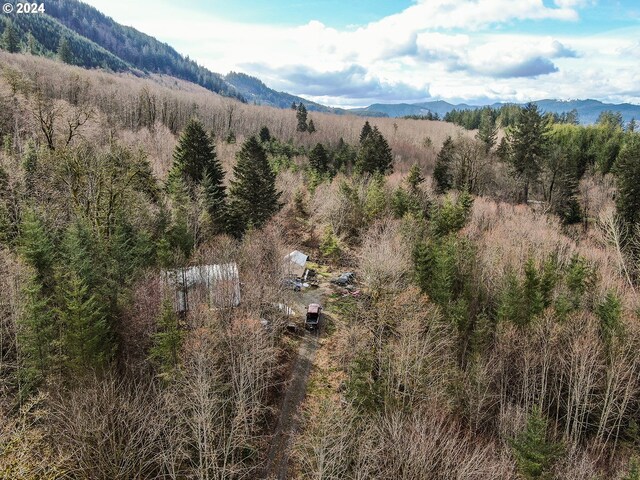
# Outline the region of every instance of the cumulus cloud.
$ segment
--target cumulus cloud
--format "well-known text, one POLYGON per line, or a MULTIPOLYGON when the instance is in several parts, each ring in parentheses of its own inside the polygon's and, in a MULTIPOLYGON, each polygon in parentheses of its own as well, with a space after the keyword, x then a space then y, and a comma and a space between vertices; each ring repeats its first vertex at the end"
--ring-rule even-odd
POLYGON ((524 60, 518 63, 490 66, 478 69, 479 73, 487 74, 497 78, 535 77, 552 73, 557 72, 558 68, 553 62, 546 58, 540 57, 535 57, 524 60))

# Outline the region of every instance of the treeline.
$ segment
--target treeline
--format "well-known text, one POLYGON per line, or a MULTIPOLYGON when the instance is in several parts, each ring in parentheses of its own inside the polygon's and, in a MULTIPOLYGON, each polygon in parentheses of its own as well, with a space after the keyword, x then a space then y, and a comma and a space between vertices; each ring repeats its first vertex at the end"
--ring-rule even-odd
MULTIPOLYGON (((491 116, 493 122, 504 128, 512 126, 516 123, 519 111, 523 107, 513 104, 506 104, 498 108, 488 107, 490 106, 474 109, 464 109, 460 110, 454 109, 444 115, 443 120, 461 126, 466 129, 471 130, 480 128, 482 117, 487 115, 491 116)), ((577 110, 574 109, 568 112, 557 113, 553 112, 546 112, 544 115, 546 120, 550 122, 555 123, 579 125, 579 116, 577 110)))

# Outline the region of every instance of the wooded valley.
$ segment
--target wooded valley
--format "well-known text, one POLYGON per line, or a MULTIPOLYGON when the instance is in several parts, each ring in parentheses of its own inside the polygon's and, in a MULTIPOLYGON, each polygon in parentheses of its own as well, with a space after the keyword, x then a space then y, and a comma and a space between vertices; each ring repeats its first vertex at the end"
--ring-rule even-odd
POLYGON ((532 105, 516 109, 504 125, 490 111, 479 112, 474 131, 436 120, 369 118, 307 111, 303 104, 281 109, 246 104, 172 77, 87 70, 50 59, 2 51, 0 59, 0 477, 9 479, 256 478, 347 479, 640 479, 640 134, 613 113, 588 127, 545 115, 532 105), (238 303, 195 302, 179 309, 169 275, 191 267, 236 265, 240 296, 238 303), (290 332, 288 316, 272 306, 289 304, 301 319, 306 292, 292 291, 284 282, 284 257, 294 249, 306 252, 321 281, 317 294, 326 313, 319 333, 290 332), (301 345, 312 334, 317 342, 294 421, 276 474, 270 452, 301 345), (341 272, 355 272, 357 294, 328 282, 341 272))

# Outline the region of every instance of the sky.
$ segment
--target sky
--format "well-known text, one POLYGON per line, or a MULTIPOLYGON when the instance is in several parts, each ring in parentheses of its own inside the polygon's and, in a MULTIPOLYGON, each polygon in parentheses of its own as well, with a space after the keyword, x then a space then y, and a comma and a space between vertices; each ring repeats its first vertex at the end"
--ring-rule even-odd
POLYGON ((438 100, 483 104, 498 101, 522 102, 550 98, 567 100, 592 98, 611 103, 640 103, 640 0, 194 0, 187 2, 159 0, 84 0, 120 23, 131 26, 166 43, 215 72, 239 71, 258 77, 270 87, 328 105, 347 107, 365 106, 375 103, 409 103, 438 100))

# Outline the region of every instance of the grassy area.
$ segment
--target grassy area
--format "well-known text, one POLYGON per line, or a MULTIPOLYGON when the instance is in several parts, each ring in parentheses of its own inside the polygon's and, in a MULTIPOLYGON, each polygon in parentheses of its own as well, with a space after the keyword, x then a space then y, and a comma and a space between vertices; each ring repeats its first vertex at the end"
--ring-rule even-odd
POLYGON ((318 276, 325 278, 329 278, 333 276, 333 274, 330 270, 328 266, 309 261, 306 263, 307 268, 312 269, 316 271, 318 276))
POLYGON ((343 296, 337 292, 328 297, 327 302, 327 310, 338 315, 346 321, 354 317, 358 307, 358 298, 351 296, 343 296))

